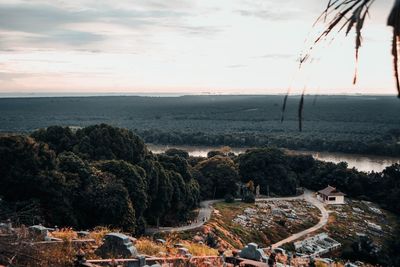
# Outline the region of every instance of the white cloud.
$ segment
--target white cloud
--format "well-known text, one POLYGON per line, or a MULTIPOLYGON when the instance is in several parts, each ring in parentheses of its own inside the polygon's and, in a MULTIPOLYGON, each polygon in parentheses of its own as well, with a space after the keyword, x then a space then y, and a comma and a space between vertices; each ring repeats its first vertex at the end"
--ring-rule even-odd
POLYGON ((389 48, 389 33, 384 25, 385 13, 390 7, 390 3, 378 3, 365 32, 365 44, 361 51, 360 72, 360 85, 351 88, 351 78, 354 69, 353 40, 340 37, 332 44, 327 42, 315 49, 313 56, 320 59, 299 72, 296 60, 301 50, 307 47, 304 40, 308 37, 308 43, 312 43, 314 36, 322 27, 311 28, 312 23, 327 3, 319 0, 291 0, 285 1, 263 0, 206 0, 202 1, 180 0, 142 0, 138 1, 78 0, 74 1, 52 0, 4 0, 0 5, 0 64, 3 79, 0 85, 0 90, 57 90, 80 91, 84 90, 123 91, 172 91, 201 92, 205 91, 226 92, 266 93, 285 92, 291 84, 300 91, 306 86, 312 91, 316 87, 325 92, 332 92, 332 88, 350 88, 351 92, 379 91, 392 92, 392 78, 389 48))

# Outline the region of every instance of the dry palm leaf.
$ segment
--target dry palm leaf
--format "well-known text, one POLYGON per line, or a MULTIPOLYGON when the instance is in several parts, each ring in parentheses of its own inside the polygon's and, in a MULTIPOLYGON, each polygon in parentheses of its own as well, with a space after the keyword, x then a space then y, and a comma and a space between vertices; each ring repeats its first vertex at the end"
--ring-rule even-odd
MULTIPOLYGON (((366 17, 368 16, 370 7, 376 0, 329 0, 327 7, 318 18, 315 23, 322 21, 322 19, 325 23, 328 18, 332 18, 328 21, 326 28, 322 34, 315 40, 314 45, 315 45, 327 37, 334 29, 338 29, 338 33, 344 29, 347 36, 354 28, 356 34, 355 43, 355 55, 356 63, 358 62, 359 54, 359 50, 362 44, 362 31, 366 17)), ((391 11, 388 21, 388 25, 393 27, 393 35, 392 50, 394 70, 398 95, 400 98, 400 87, 399 68, 398 63, 400 51, 400 0, 395 0, 395 4, 391 11)), ((309 53, 302 57, 301 63, 305 62, 310 57, 309 53)), ((357 79, 357 66, 356 68, 353 83, 356 83, 357 79)))
POLYGON ((398 97, 400 98, 400 90, 399 69, 398 62, 400 50, 399 48, 400 40, 400 0, 396 0, 393 8, 389 16, 388 21, 388 25, 393 27, 393 32, 392 51, 393 59, 394 71, 398 93, 398 97))
POLYGON ((304 90, 301 96, 298 110, 298 115, 299 129, 300 133, 302 130, 303 115, 304 97, 304 92, 305 94, 304 90))
POLYGON ((283 104, 282 107, 281 118, 281 122, 282 124, 284 120, 284 116, 286 108, 288 97, 290 92, 288 91, 284 98, 283 104))
MULTIPOLYGON (((300 56, 300 67, 310 59, 310 55, 315 45, 316 45, 330 35, 334 29, 338 29, 338 33, 345 29, 346 36, 354 29, 356 34, 355 41, 355 56, 356 64, 358 63, 359 54, 359 50, 362 44, 362 31, 366 17, 368 16, 370 7, 376 0, 329 0, 326 8, 317 19, 314 25, 321 21, 326 22, 331 17, 327 24, 326 28, 323 32, 314 42, 313 46, 310 47, 308 53, 300 56)), ((396 0, 388 18, 388 25, 393 27, 392 49, 394 73, 399 99, 400 97, 400 73, 398 61, 399 61, 400 49, 400 0, 396 0)), ((302 120, 304 100, 304 93, 303 93, 300 101, 298 113, 299 123, 299 130, 302 131, 302 120)), ((286 108, 287 94, 284 100, 281 121, 283 121, 283 114, 286 108)), ((353 83, 357 83, 357 65, 356 65, 354 78, 353 83)))
MULTIPOLYGON (((318 43, 329 35, 334 29, 338 28, 339 32, 346 28, 346 36, 354 29, 356 34, 355 41, 355 55, 356 65, 358 62, 359 54, 359 50, 362 44, 362 31, 364 24, 366 18, 369 13, 369 9, 372 4, 375 0, 338 0, 334 1, 330 0, 327 7, 315 23, 319 22, 323 17, 325 21, 333 12, 333 17, 328 23, 328 25, 324 32, 315 40, 314 44, 318 43)), ((357 65, 356 67, 353 82, 354 85, 357 80, 357 65)))

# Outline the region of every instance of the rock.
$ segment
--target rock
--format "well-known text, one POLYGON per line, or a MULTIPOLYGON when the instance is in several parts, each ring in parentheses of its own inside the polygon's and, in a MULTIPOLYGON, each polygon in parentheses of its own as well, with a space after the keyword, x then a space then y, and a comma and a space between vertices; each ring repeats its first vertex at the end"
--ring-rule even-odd
POLYGON ((130 258, 137 257, 138 253, 136 248, 133 244, 129 237, 129 236, 119 233, 107 233, 103 240, 103 244, 97 249, 95 253, 100 256, 104 258, 110 257, 113 258, 130 258))
POLYGON ((136 245, 137 241, 137 239, 133 237, 129 236, 128 237, 130 241, 131 241, 133 245, 136 245))
POLYGON ((13 232, 14 228, 13 230, 11 222, 6 222, 8 223, 0 223, 0 232, 9 234, 13 232))
POLYGON ((204 240, 202 236, 196 235, 193 237, 193 241, 197 243, 203 242, 204 240))
POLYGON ((44 241, 61 242, 63 241, 63 240, 59 238, 53 237, 47 235, 47 236, 44 237, 44 241))
POLYGON ((277 255, 278 254, 286 255, 286 251, 282 248, 278 247, 279 248, 275 248, 274 251, 277 255))
POLYGON ((267 258, 263 250, 258 248, 258 245, 254 243, 250 243, 246 246, 240 251, 239 255, 242 259, 243 258, 251 260, 260 261, 266 262, 267 258))
POLYGON ((46 239, 48 236, 49 231, 53 230, 50 228, 45 227, 41 225, 33 225, 35 226, 30 226, 28 229, 30 236, 35 239, 46 240, 46 239))
POLYGON ((162 239, 157 239, 156 242, 157 243, 164 245, 166 244, 166 240, 162 239))
POLYGON ((78 237, 82 238, 87 237, 88 237, 90 233, 87 231, 78 231, 77 233, 78 237))
POLYGON ((177 243, 173 245, 175 246, 173 247, 180 248, 185 248, 185 245, 181 243, 177 243))
POLYGON ((179 255, 186 256, 189 252, 190 251, 186 248, 181 247, 179 248, 178 249, 178 253, 179 255))

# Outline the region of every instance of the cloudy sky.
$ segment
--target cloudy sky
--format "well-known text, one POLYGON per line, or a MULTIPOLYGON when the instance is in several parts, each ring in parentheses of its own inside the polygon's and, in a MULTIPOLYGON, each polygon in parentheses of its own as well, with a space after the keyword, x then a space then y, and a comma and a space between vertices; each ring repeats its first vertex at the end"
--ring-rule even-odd
POLYGON ((327 1, 318 0, 119 0, 0 0, 0 93, 21 92, 81 93, 85 92, 108 93, 223 93, 262 94, 285 93, 290 86, 292 93, 300 93, 305 87, 307 93, 329 94, 354 93, 395 94, 390 52, 391 30, 385 26, 387 14, 393 1, 377 0, 367 23, 359 66, 359 83, 353 87, 352 80, 354 69, 354 39, 352 34, 348 39, 338 35, 333 42, 329 39, 314 50, 312 61, 299 70, 298 65, 299 54, 311 43, 321 30, 323 25, 312 26, 315 19, 324 8, 327 1))

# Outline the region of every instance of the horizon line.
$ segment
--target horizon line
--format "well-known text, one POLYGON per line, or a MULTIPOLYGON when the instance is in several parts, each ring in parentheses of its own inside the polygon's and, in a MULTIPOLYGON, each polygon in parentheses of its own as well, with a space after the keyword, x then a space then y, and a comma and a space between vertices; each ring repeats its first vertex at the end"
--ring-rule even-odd
MULTIPOLYGON (((286 96, 284 95, 293 96, 301 96, 301 94, 273 93, 269 94, 267 93, 263 94, 259 93, 248 93, 244 94, 236 93, 210 93, 206 92, 202 93, 174 92, 153 92, 149 93, 145 92, 109 92, 105 93, 99 92, 39 92, 26 92, 28 93, 20 92, 10 92, 4 93, 0 92, 0 98, 41 98, 64 97, 89 97, 126 96, 149 97, 173 97, 196 96, 286 96)), ((348 93, 326 94, 324 93, 320 94, 306 93, 305 96, 376 96, 374 97, 385 96, 383 97, 390 96, 397 97, 397 94, 360 93, 348 93)))

